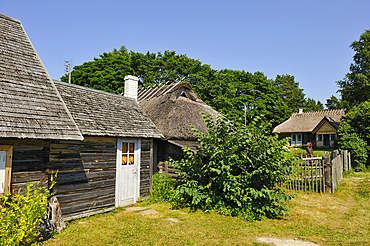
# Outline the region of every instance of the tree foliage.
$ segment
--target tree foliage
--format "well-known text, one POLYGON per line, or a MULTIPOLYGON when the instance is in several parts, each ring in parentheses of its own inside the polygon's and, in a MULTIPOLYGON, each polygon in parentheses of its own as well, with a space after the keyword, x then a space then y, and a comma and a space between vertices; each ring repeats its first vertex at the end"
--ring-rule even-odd
POLYGON ((292 197, 276 186, 277 183, 282 181, 289 170, 286 160, 283 146, 287 144, 288 139, 278 140, 278 136, 271 136, 269 123, 263 122, 257 117, 247 126, 229 121, 224 118, 214 121, 209 117, 205 117, 206 122, 209 132, 195 131, 200 146, 197 152, 192 152, 189 148, 185 148, 186 156, 180 161, 171 160, 170 164, 181 170, 176 191, 177 198, 175 200, 176 206, 189 206, 194 209, 215 209, 225 214, 242 216, 251 219, 263 216, 272 217, 284 214, 289 210, 286 204, 292 197))
MULTIPOLYGON (((123 46, 118 52, 115 48, 113 52, 108 53, 104 53, 97 58, 94 58, 94 61, 85 62, 81 65, 75 66, 71 74, 71 82, 78 85, 85 86, 91 88, 105 91, 113 93, 120 93, 124 92, 124 78, 126 75, 133 74, 134 72, 130 65, 131 61, 131 58, 127 51, 123 46)), ((62 77, 61 76, 61 80, 67 82, 69 77, 66 75, 62 77)))
POLYGON ((368 153, 370 150, 370 109, 370 100, 364 102, 359 105, 354 107, 346 113, 346 115, 340 124, 340 128, 338 132, 339 135, 339 139, 338 143, 341 149, 348 149, 351 153, 351 159, 353 160, 354 166, 356 169, 360 170, 364 169, 365 165, 370 166, 370 160, 368 157, 368 153))
POLYGON ((324 105, 319 101, 316 102, 313 98, 306 98, 305 100, 303 109, 307 112, 320 111, 324 110, 324 105))
POLYGON ((280 97, 280 91, 278 87, 261 72, 256 72, 253 74, 249 72, 225 69, 217 72, 215 82, 207 81, 200 85, 196 85, 195 89, 200 97, 208 104, 220 112, 224 114, 227 118, 247 124, 251 122, 254 117, 263 115, 264 119, 268 121, 273 121, 274 126, 280 123, 289 117, 288 107, 287 106, 280 97))
POLYGON ((290 114, 304 108, 305 100, 305 94, 303 93, 303 89, 299 89, 299 82, 296 82, 294 76, 287 74, 283 75, 277 75, 274 82, 279 87, 281 91, 281 97, 288 107, 289 109, 290 114))
MULTIPOLYGON (((212 69, 210 65, 204 64, 198 60, 190 58, 186 55, 180 55, 173 51, 169 51, 153 53, 149 52, 143 54, 138 52, 128 51, 123 45, 119 50, 115 49, 111 52, 103 54, 93 60, 74 67, 71 76, 72 83, 114 93, 122 93, 124 89, 124 76, 129 75, 139 76, 139 85, 143 87, 155 86, 161 86, 184 78, 189 82, 200 98, 215 109, 231 119, 248 124, 254 117, 263 115, 265 120, 272 121, 272 126, 276 126, 288 118, 294 110, 304 104, 304 94, 299 87, 299 83, 294 81, 294 76, 288 75, 277 76, 275 81, 269 79, 261 72, 252 73, 227 69, 219 70, 212 69)), ((62 81, 68 81, 68 76, 66 75, 61 78, 62 81)))
POLYGON ((370 29, 364 32, 360 37, 358 41, 355 41, 349 46, 354 50, 355 54, 353 58, 354 62, 350 66, 350 72, 346 74, 345 78, 342 80, 336 82, 340 88, 338 91, 341 93, 342 100, 349 109, 361 103, 370 99, 370 29))
POLYGON ((343 102, 339 99, 333 95, 328 99, 325 101, 327 101, 325 105, 329 110, 336 109, 342 109, 346 108, 343 102))

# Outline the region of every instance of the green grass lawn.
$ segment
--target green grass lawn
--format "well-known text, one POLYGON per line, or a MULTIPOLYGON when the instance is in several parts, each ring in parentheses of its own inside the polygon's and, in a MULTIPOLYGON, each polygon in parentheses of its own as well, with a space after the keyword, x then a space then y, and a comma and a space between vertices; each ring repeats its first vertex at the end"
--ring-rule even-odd
POLYGON ((45 245, 264 245, 256 242, 255 237, 260 236, 271 236, 303 239, 323 245, 370 245, 370 172, 348 173, 335 194, 322 194, 303 192, 293 192, 299 197, 290 202, 291 215, 278 219, 270 219, 252 222, 248 222, 237 218, 222 216, 212 212, 208 214, 201 211, 191 212, 186 209, 172 210, 169 204, 137 204, 136 206, 148 206, 158 211, 158 214, 142 216, 137 212, 126 212, 122 209, 118 209, 112 212, 75 221, 69 224, 64 231, 43 243, 45 245), (167 220, 167 218, 176 218, 182 222, 177 223, 167 220))

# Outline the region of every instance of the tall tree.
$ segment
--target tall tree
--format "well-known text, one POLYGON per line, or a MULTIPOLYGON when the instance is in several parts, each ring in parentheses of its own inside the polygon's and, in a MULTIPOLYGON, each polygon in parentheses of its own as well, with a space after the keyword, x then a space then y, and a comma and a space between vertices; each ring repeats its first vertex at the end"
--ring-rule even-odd
MULTIPOLYGON (((134 75, 140 78, 140 85, 145 87, 155 85, 161 86, 161 85, 185 78, 189 81, 197 92, 199 91, 196 86, 207 81, 213 81, 215 76, 216 71, 206 64, 202 64, 199 60, 192 59, 184 55, 179 55, 174 51, 166 51, 163 53, 152 53, 148 52, 144 54, 127 50, 123 45, 119 50, 115 49, 111 52, 100 55, 92 61, 86 62, 81 65, 74 67, 71 76, 72 83, 97 89, 115 93, 122 93, 124 90, 124 77, 127 75, 134 75)), ((61 77, 61 80, 67 82, 68 78, 66 75, 61 77)))
POLYGON ((175 80, 186 78, 191 85, 197 85, 199 82, 207 80, 213 80, 216 70, 211 69, 210 65, 204 64, 198 60, 190 58, 183 54, 179 55, 174 51, 166 51, 162 54, 161 52, 153 53, 147 52, 146 54, 130 51, 131 63, 131 68, 135 71, 135 75, 141 79, 143 85, 147 86, 155 84, 159 85, 172 82, 175 80))
MULTIPOLYGON (((190 83, 201 99, 221 113, 231 118, 247 124, 257 115, 264 115, 265 119, 269 121, 273 121, 272 125, 276 125, 284 121, 290 114, 288 108, 280 96, 281 91, 274 81, 268 79, 263 73, 259 72, 253 74, 245 71, 236 71, 227 69, 216 71, 206 64, 202 64, 199 60, 192 59, 184 55, 179 55, 174 51, 169 51, 154 53, 147 52, 146 54, 130 51, 129 53, 123 45, 119 50, 114 49, 111 53, 104 53, 93 61, 87 62, 79 66, 75 66, 72 72, 72 83, 115 93, 122 93, 124 90, 124 77, 129 74, 138 76, 140 80, 140 85, 145 87, 155 85, 159 86, 184 78, 190 83)), ((67 76, 62 76, 61 81, 68 81, 67 76)))
POLYGON ((325 105, 327 108, 331 110, 332 109, 341 109, 345 108, 344 103, 339 99, 333 95, 328 99, 325 101, 327 101, 325 105))
MULTIPOLYGON (((124 77, 127 75, 133 74, 134 70, 130 67, 131 59, 129 54, 124 47, 119 50, 114 49, 113 52, 105 53, 105 52, 97 58, 94 58, 94 61, 85 62, 81 65, 74 67, 71 73, 71 83, 79 85, 84 86, 95 89, 106 91, 113 93, 120 93, 124 92, 124 77)), ((68 80, 68 75, 66 75, 61 77, 61 80, 67 82, 68 80)))
POLYGON ((353 162, 353 166, 358 170, 365 170, 365 165, 370 166, 370 160, 369 156, 370 146, 370 124, 369 126, 370 118, 370 99, 354 107, 347 111, 345 116, 341 123, 340 128, 338 133, 340 137, 338 143, 341 149, 345 149, 350 150, 351 154, 351 158, 353 162))
MULTIPOLYGON (((266 121, 272 121, 273 127, 285 120, 289 115, 288 108, 280 96, 280 89, 275 85, 273 81, 268 79, 262 72, 257 72, 253 74, 245 71, 238 71, 225 69, 218 71, 217 76, 218 79, 223 79, 223 82, 219 83, 229 87, 230 88, 226 90, 228 94, 226 102, 229 107, 225 108, 219 110, 225 114, 230 118, 247 124, 251 122, 254 117, 263 115, 266 121)), ((217 106, 211 104, 217 111, 217 106)))
POLYGON ((320 111, 324 110, 324 105, 319 101, 316 102, 313 98, 306 98, 303 107, 304 111, 309 112, 316 111, 320 111))
POLYGON ((297 112, 299 111, 297 110, 304 107, 305 99, 305 94, 303 93, 303 89, 299 89, 299 82, 296 82, 294 76, 287 74, 284 75, 277 75, 275 81, 274 80, 275 84, 276 85, 280 88, 281 92, 281 97, 285 103, 286 103, 289 108, 290 113, 297 112))
POLYGON ((346 74, 345 78, 342 80, 336 82, 340 88, 338 91, 341 93, 342 100, 348 108, 351 108, 369 99, 370 99, 370 29, 364 32, 360 37, 358 41, 354 41, 350 46, 355 52, 355 54, 353 58, 354 62, 350 66, 350 72, 346 74))

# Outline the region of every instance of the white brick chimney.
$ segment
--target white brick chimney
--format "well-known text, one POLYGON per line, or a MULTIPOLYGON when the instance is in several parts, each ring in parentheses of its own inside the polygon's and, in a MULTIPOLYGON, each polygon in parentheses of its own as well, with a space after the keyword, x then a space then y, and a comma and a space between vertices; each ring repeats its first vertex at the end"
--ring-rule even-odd
POLYGON ((299 109, 298 115, 299 114, 303 114, 303 109, 299 109))
POLYGON ((137 96, 138 82, 138 77, 130 75, 126 75, 124 79, 125 81, 125 85, 124 96, 137 100, 137 96))

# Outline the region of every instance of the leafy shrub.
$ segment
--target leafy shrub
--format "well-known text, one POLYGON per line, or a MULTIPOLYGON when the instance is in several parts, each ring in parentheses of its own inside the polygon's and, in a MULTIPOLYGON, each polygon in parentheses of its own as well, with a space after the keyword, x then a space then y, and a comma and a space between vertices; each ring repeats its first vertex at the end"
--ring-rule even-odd
POLYGON ((365 141, 361 138, 355 133, 351 133, 343 131, 344 132, 341 132, 340 144, 340 148, 344 150, 348 150, 351 154, 351 164, 356 171, 363 171, 367 168, 366 167, 365 163, 367 162, 369 148, 365 141))
POLYGON ((370 150, 370 108, 370 101, 366 101, 348 111, 345 116, 340 125, 340 128, 338 132, 339 136, 338 144, 341 150, 349 150, 351 154, 352 165, 357 171, 363 170, 370 165, 370 160, 368 154, 370 150))
POLYGON ((157 172, 153 176, 152 180, 153 186, 149 200, 151 202, 162 202, 171 201, 173 198, 175 186, 175 182, 168 174, 164 173, 161 174, 157 172))
POLYGON ((285 176, 289 171, 283 146, 287 145, 288 139, 278 140, 277 135, 271 136, 269 123, 260 122, 259 118, 255 119, 247 126, 231 122, 224 118, 220 118, 214 121, 208 116, 204 116, 209 133, 195 131, 200 146, 197 152, 193 152, 188 148, 184 148, 185 158, 180 161, 170 160, 170 164, 181 170, 173 202, 178 207, 188 206, 193 209, 214 209, 224 214, 249 218, 272 217, 284 214, 289 211, 286 202, 293 198, 275 185, 283 181, 285 176))
POLYGON ((1 235, 0 240, 0 245, 29 245, 38 241, 41 237, 40 232, 37 230, 42 222, 42 217, 47 216, 47 209, 48 199, 52 194, 50 191, 55 182, 52 176, 52 184, 50 189, 40 187, 39 183, 36 184, 32 183, 28 183, 25 191, 22 194, 20 189, 17 194, 12 195, 10 194, 5 195, 0 201, 0 225, 1 223, 0 232, 1 235))

